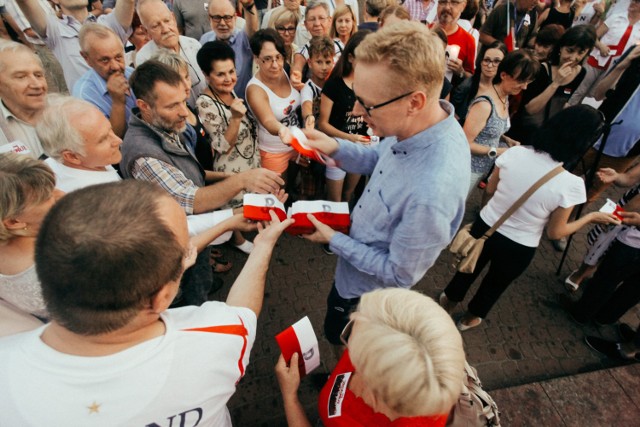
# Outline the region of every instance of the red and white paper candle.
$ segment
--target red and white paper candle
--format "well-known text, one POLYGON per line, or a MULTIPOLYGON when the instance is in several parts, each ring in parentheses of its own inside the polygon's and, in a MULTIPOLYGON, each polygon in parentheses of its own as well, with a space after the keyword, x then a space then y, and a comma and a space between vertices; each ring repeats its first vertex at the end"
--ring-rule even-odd
POLYGON ((607 199, 604 205, 599 211, 604 213, 611 214, 620 220, 624 219, 619 215, 620 212, 624 212, 624 209, 618 205, 618 204, 613 201, 609 199, 607 199))
POLYGON ((269 194, 245 194, 243 197, 243 214, 245 218, 257 221, 271 221, 269 211, 274 210, 281 221, 285 220, 287 217, 284 205, 273 195, 269 194))
POLYGON ((293 325, 286 329, 275 337, 286 362, 289 363, 294 353, 299 353, 299 369, 301 377, 305 376, 320 365, 320 358, 318 342, 315 333, 308 317, 306 316, 293 325))
POLYGON ((307 217, 307 214, 313 214, 317 220, 337 231, 347 234, 349 230, 350 222, 350 217, 348 203, 344 202, 333 202, 320 200, 318 201, 300 201, 293 203, 287 215, 295 220, 294 224, 287 228, 286 232, 293 235, 302 234, 309 234, 314 232, 315 228, 307 217))
POLYGON ((307 139, 302 130, 296 127, 290 127, 289 129, 292 138, 290 143, 296 152, 312 159, 322 164, 326 163, 324 158, 322 156, 318 151, 311 148, 306 145, 307 139))

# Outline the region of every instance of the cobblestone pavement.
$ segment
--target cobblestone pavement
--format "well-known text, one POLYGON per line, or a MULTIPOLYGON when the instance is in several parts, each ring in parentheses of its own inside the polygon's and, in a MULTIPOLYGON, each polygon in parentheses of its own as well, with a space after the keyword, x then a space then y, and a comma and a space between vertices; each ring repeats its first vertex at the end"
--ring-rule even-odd
MULTIPOLYGON (((525 273, 508 288, 484 322, 479 327, 463 333, 468 362, 478 369, 479 375, 486 389, 491 390, 611 367, 615 364, 602 358, 589 349, 583 342, 584 334, 594 334, 615 339, 614 327, 577 326, 561 308, 557 301, 557 294, 564 291, 560 280, 578 266, 585 250, 585 229, 574 239, 560 277, 555 274, 561 256, 544 237, 532 263, 525 273)), ((250 365, 229 405, 235 426, 286 426, 278 385, 272 370, 280 353, 273 336, 306 315, 310 318, 319 340, 322 364, 313 375, 303 380, 299 395, 311 419, 317 418, 316 399, 320 386, 337 361, 331 347, 323 337, 322 324, 328 293, 332 283, 336 260, 335 256, 326 255, 320 246, 289 235, 283 235, 275 250, 268 275, 264 307, 258 322, 258 336, 252 351, 250 365)), ((436 298, 454 274, 453 255, 444 250, 436 263, 414 289, 436 298)), ((212 299, 224 300, 235 275, 239 272, 245 257, 237 251, 225 247, 225 255, 235 264, 232 272, 223 277, 225 284, 222 290, 210 295, 212 299)), ((623 320, 636 326, 640 319, 640 309, 636 307, 624 316, 623 320)), ((623 192, 620 188, 606 193, 614 199, 623 192)), ((470 208, 465 222, 470 221, 478 208, 470 208)), ((479 284, 479 279, 469 292, 466 303, 479 284)), ((478 207, 477 194, 470 205, 478 207)))

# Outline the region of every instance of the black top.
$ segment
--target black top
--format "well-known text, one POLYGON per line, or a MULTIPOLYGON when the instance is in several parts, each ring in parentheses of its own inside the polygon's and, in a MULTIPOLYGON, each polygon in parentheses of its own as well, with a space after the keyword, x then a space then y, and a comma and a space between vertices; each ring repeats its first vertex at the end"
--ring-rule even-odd
POLYGON ((549 13, 546 20, 541 24, 540 29, 548 25, 555 24, 561 25, 563 27, 567 30, 571 27, 573 22, 574 16, 574 12, 575 11, 571 10, 567 13, 559 12, 556 8, 552 7, 549 11, 549 13))
POLYGON ((213 152, 211 147, 209 135, 207 133, 199 118, 197 110, 187 106, 196 118, 196 123, 192 126, 196 133, 197 138, 195 148, 195 155, 202 167, 206 170, 213 170, 213 152))
POLYGON ((367 128, 366 124, 361 117, 351 115, 355 104, 355 95, 352 89, 347 86, 341 76, 328 79, 323 87, 322 94, 326 96, 333 101, 333 104, 329 119, 329 124, 339 130, 350 134, 367 135, 367 128))

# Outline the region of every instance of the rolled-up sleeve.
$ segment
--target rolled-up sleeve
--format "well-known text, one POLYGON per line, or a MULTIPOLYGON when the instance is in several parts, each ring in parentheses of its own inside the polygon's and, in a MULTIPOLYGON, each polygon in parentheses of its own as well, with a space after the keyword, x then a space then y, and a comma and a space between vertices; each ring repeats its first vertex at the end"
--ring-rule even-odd
POLYGON ((178 169, 171 165, 163 161, 152 158, 143 157, 137 159, 134 163, 131 173, 134 179, 142 180, 156 183, 169 193, 183 208, 188 216, 193 214, 193 208, 195 197, 198 187, 178 169))

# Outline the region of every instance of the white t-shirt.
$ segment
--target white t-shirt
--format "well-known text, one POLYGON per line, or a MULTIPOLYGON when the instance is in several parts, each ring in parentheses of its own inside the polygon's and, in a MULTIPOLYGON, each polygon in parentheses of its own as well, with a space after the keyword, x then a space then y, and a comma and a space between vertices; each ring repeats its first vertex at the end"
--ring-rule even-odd
POLYGON ((121 181, 121 179, 117 172, 112 166, 108 165, 104 171, 94 171, 72 168, 65 165, 52 158, 49 158, 44 161, 53 171, 56 177, 56 187, 66 193, 92 185, 121 181))
MULTIPOLYGON (((271 109, 276 119, 286 127, 296 126, 300 126, 297 109, 301 106, 300 92, 291 86, 289 96, 282 98, 276 94, 257 78, 253 77, 248 83, 247 88, 253 85, 257 85, 265 91, 267 95, 271 109)), ((258 140, 260 150, 270 153, 284 153, 294 150, 289 146, 285 145, 277 135, 271 135, 267 129, 258 121, 258 140)))
POLYGON ((231 426, 230 415, 226 406, 249 362, 249 354, 255 339, 257 318, 250 309, 229 306, 220 302, 208 302, 199 307, 187 307, 169 310, 161 315, 166 327, 166 334, 112 355, 100 357, 82 357, 61 353, 46 345, 40 338, 46 326, 24 333, 0 339, 0 425, 7 426, 169 426, 231 426))
MULTIPOLYGON (((539 243, 544 228, 552 212, 559 207, 567 208, 586 201, 586 192, 583 180, 565 170, 542 186, 512 215, 497 229, 499 233, 519 244, 530 247, 537 247, 539 243)), ((495 193, 480 214, 483 221, 491 226, 512 206, 515 201, 543 176, 560 164, 551 158, 548 154, 536 152, 531 147, 517 146, 509 149, 497 158, 495 165, 499 168, 500 179, 495 193)))
POLYGON ((318 86, 310 79, 305 83, 305 85, 301 91, 301 103, 312 102, 321 95, 322 89, 318 86))

